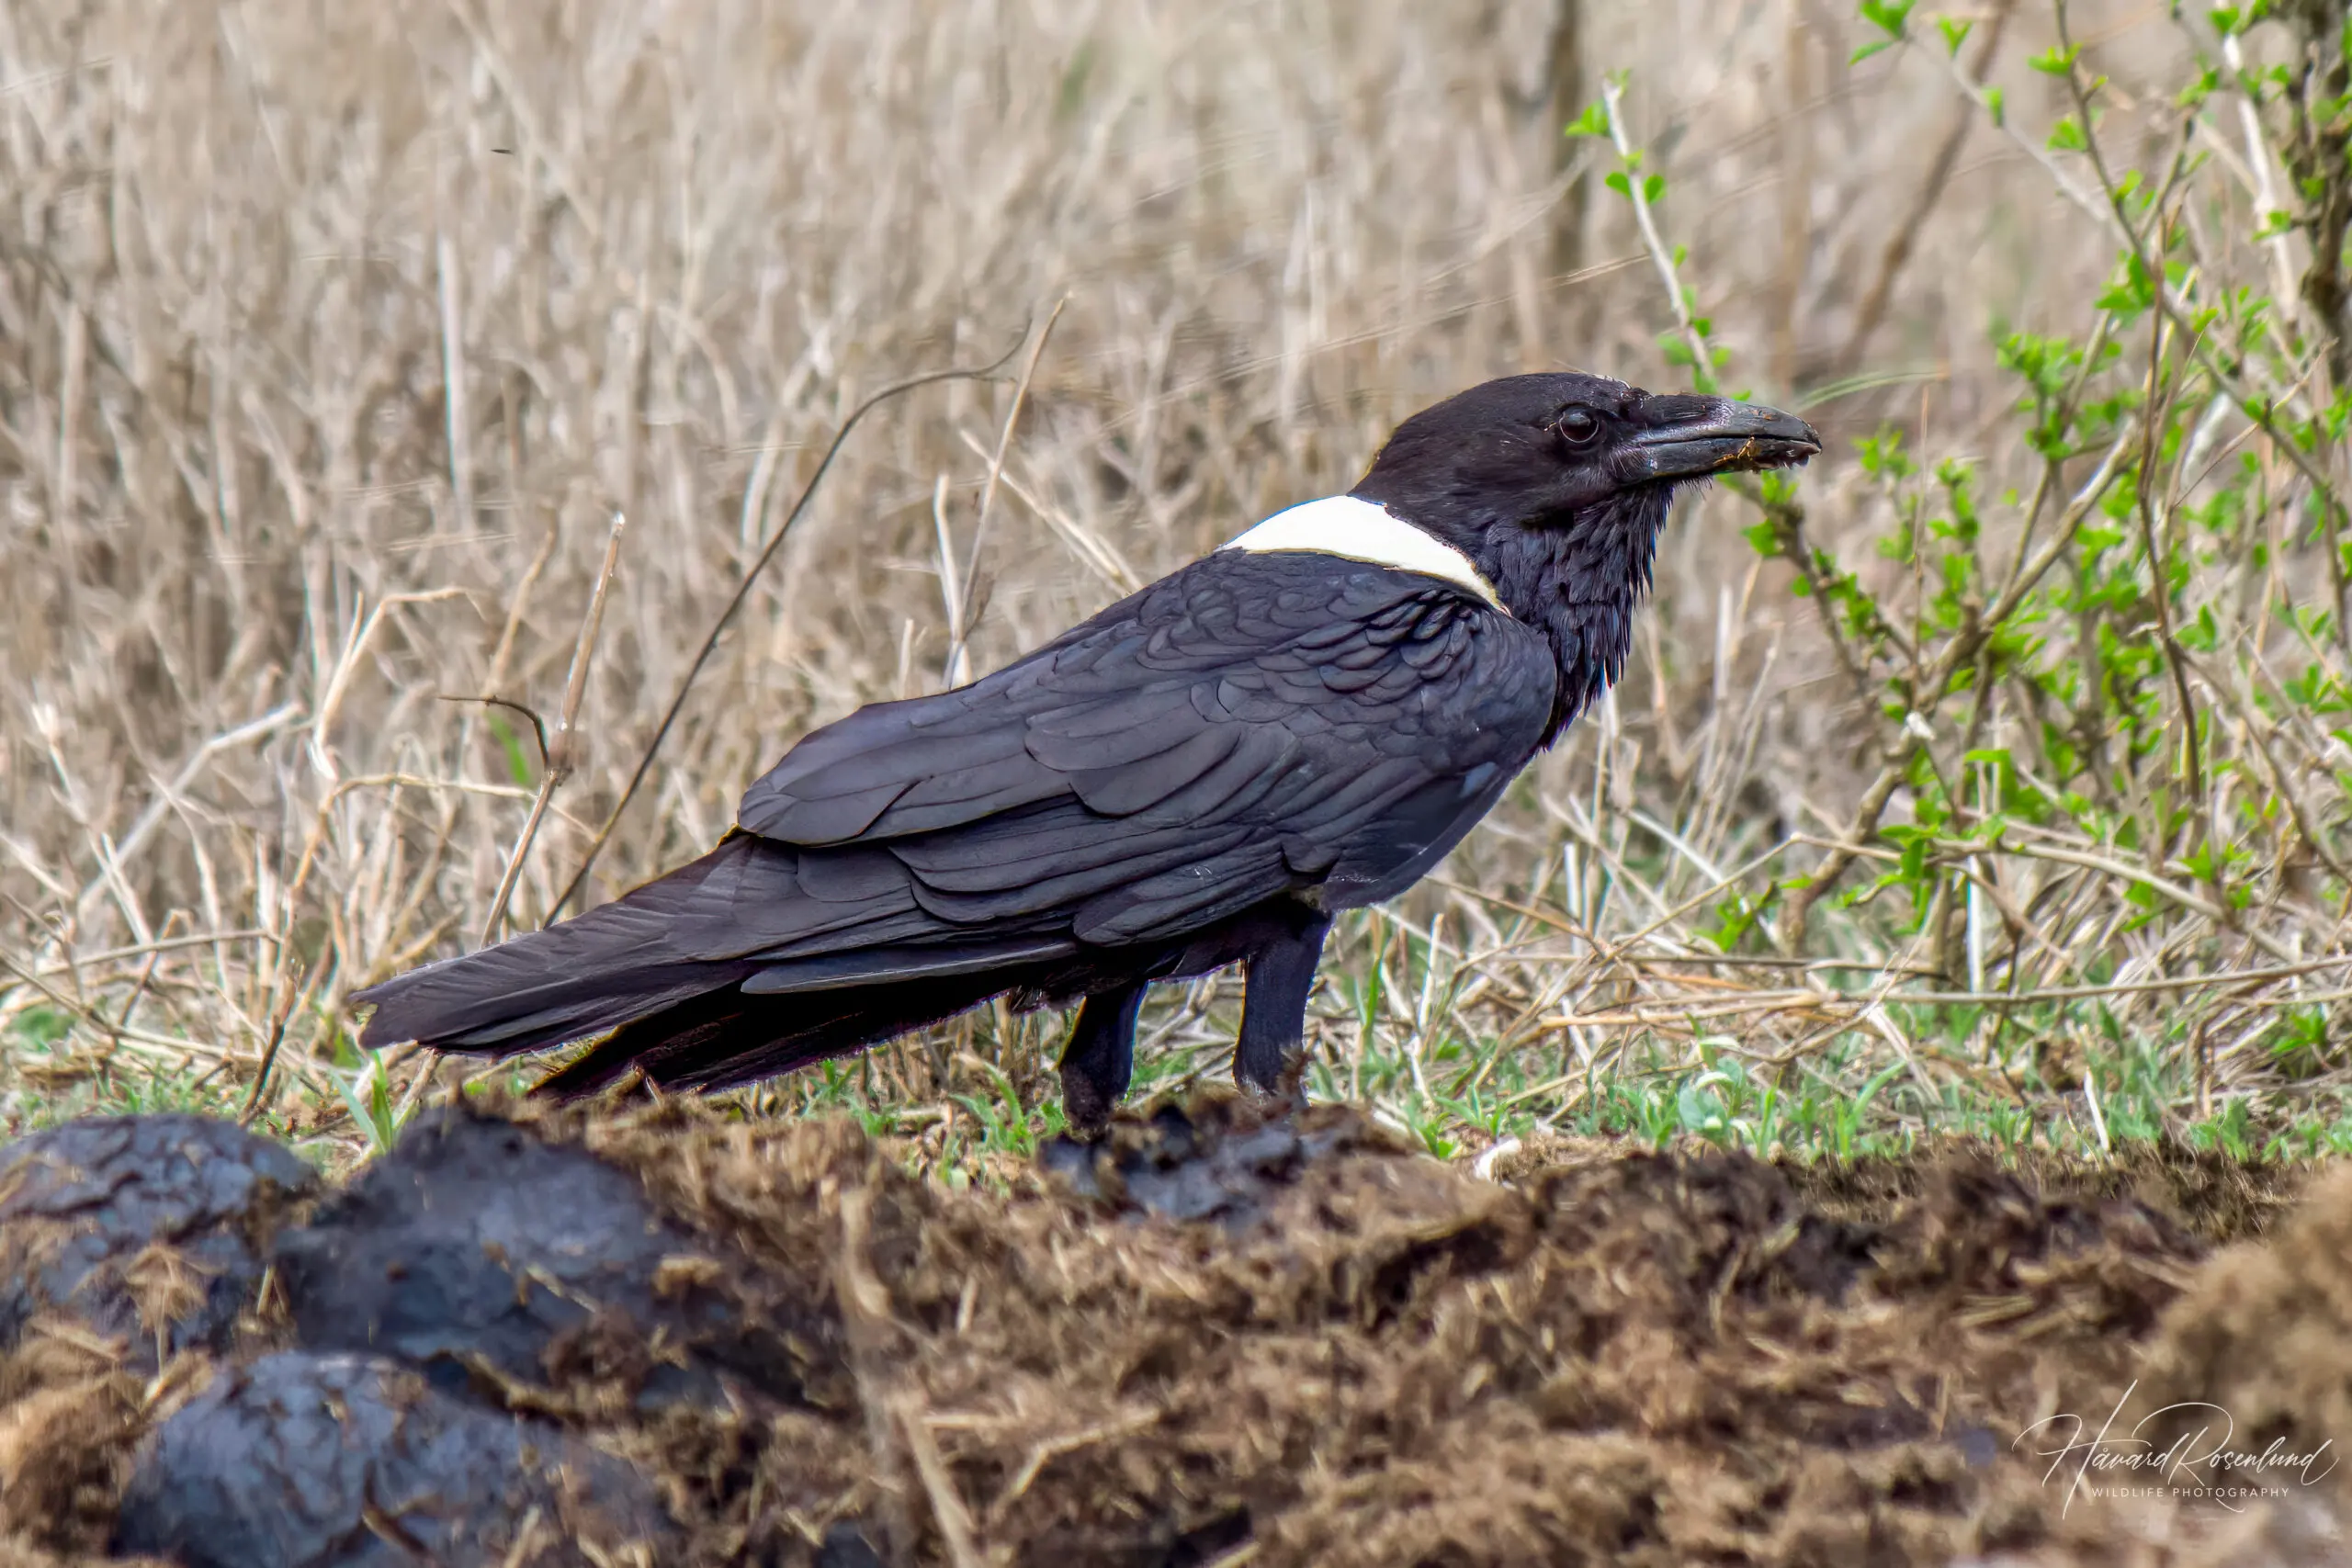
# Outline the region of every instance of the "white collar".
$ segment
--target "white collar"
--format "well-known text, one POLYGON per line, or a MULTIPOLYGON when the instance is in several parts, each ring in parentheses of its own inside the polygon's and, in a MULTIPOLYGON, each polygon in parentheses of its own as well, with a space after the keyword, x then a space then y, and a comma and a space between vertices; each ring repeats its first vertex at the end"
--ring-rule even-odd
POLYGON ((1304 551, 1321 553, 1440 578, 1470 589, 1497 608, 1503 608, 1496 589, 1464 552, 1388 512, 1384 506, 1351 496, 1323 498, 1295 506, 1269 517, 1220 547, 1255 552, 1304 551))

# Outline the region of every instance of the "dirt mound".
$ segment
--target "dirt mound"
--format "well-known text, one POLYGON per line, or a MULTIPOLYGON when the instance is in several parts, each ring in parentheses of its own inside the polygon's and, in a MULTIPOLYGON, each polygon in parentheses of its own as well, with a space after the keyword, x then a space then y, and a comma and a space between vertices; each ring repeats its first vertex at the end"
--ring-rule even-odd
POLYGON ((416 1562, 587 1567, 597 1560, 577 1547, 581 1540, 658 1541, 671 1532, 650 1483, 627 1464, 545 1423, 524 1420, 432 1391, 416 1374, 379 1357, 284 1352, 220 1373, 206 1391, 160 1427, 124 1496, 115 1540, 123 1549, 175 1558, 193 1568, 249 1568, 270 1563, 337 1563, 395 1568, 416 1562))
POLYGON ((848 1123, 747 1124, 706 1110, 437 1111, 341 1192, 264 1235, 274 1282, 226 1342, 179 1354, 149 1381, 123 1372, 130 1339, 98 1328, 72 1376, 12 1353, 0 1423, 0 1524, 21 1554, 135 1549, 209 1563, 194 1540, 226 1539, 192 1499, 215 1494, 326 1524, 243 1537, 236 1561, 317 1568, 409 1558, 471 1562, 650 1560, 855 1568, 865 1563, 1299 1564, 2143 1562, 2307 1561, 2335 1529, 2344 1475, 2239 1462, 2246 1512, 2116 1495, 2096 1447, 2061 1442, 2067 1422, 2168 1433, 2167 1400, 2230 1406, 2242 1438, 2317 1444, 2352 1424, 2352 1179, 2276 1221, 2295 1179, 2170 1156, 2119 1168, 2009 1167, 1968 1145, 1837 1171, 1781 1168, 1734 1155, 1576 1146, 1521 1153, 1495 1182, 1419 1156, 1343 1107, 1278 1119, 1218 1097, 1120 1122, 1103 1145, 1057 1145, 1012 1192, 956 1194, 915 1180, 848 1123))
POLYGON ((0 1151, 0 1347, 14 1347, 45 1317, 125 1341, 134 1368, 150 1371, 175 1351, 197 1348, 225 1351, 241 1311, 258 1287, 268 1236, 281 1213, 311 1195, 317 1176, 291 1152, 228 1123, 189 1114, 85 1121, 26 1136, 0 1151))
POLYGON ((438 1387, 459 1393, 479 1383, 511 1404, 529 1386, 539 1400, 557 1399, 586 1383, 611 1384, 622 1408, 722 1399, 722 1372, 763 1396, 805 1404, 811 1385, 841 1383, 840 1337, 812 1291, 763 1291, 683 1225, 661 1214, 631 1176, 573 1145, 549 1144, 506 1122, 433 1111, 423 1117, 390 1156, 365 1168, 305 1225, 280 1235, 271 1255, 296 1339, 308 1348, 381 1352, 416 1368, 438 1387))
MULTIPOLYGON (((2294 1466, 2297 1477, 2320 1477, 2335 1469, 2341 1445, 2352 1441, 2352 1171, 2324 1178, 2304 1206, 2282 1224, 2270 1245, 2235 1247, 2215 1256, 2191 1284, 2143 1371, 2150 1404, 2167 1413, 2150 1431, 2160 1444, 2209 1433, 2209 1440, 2195 1446, 2227 1455, 2312 1455, 2311 1464, 2294 1466)), ((2282 1465, 2251 1466, 2223 1458, 2212 1467, 2217 1479, 2258 1484, 2282 1465)))

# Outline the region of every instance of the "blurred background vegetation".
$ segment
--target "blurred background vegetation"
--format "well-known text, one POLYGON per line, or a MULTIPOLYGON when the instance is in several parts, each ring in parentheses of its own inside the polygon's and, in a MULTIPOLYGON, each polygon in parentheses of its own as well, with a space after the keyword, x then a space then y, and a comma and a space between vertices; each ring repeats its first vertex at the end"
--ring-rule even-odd
MULTIPOLYGON (((1149 0, 453 0, 378 8, 219 0, 25 0, 0 17, 0 1114, 15 1126, 95 1106, 201 1105, 352 1149, 389 1136, 432 1066, 355 1053, 341 998, 394 970, 546 918, 609 821, 584 897, 597 900, 709 846, 743 786, 808 726, 1000 662, 1284 504, 1344 489, 1396 419, 1487 376, 1574 365, 1658 388, 1699 381, 1804 411, 1831 448, 1793 480, 1692 493, 1677 510, 1628 677, 1428 885, 1341 933, 1313 1010, 1317 1093, 1363 1096, 1444 1154, 1547 1131, 1628 1131, 1835 1155, 1951 1128, 2082 1149, 2169 1134, 2248 1156, 2352 1143, 2343 1102, 2351 766, 2346 232, 2352 205, 2344 0, 2233 7, 1997 0, 1939 10, 1885 0, 1284 0, 1212 7, 1149 0), (897 397, 856 431, 688 687, 695 657, 859 400, 895 380, 1008 355, 1001 371, 897 397), (687 694, 638 792, 615 814, 681 686, 687 694)), ((996 1012, 743 1097, 757 1111, 844 1104, 955 1172, 1051 1132, 1059 1018, 996 1012)), ((1147 1014, 1146 1088, 1223 1069, 1238 984, 1166 988, 1147 1014)))

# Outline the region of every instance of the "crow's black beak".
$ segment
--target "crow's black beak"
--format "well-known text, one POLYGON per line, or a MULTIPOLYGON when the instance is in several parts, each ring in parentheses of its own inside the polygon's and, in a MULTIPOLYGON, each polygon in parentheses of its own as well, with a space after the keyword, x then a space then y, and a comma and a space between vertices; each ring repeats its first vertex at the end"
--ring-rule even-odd
POLYGON ((1647 468, 1647 477, 1664 479, 1697 479, 1731 471, 1750 470, 1800 464, 1822 450, 1820 435, 1805 422, 1770 408, 1724 400, 1713 400, 1694 416, 1686 412, 1696 400, 1679 396, 1672 400, 1674 417, 1634 436, 1626 446, 1647 468))

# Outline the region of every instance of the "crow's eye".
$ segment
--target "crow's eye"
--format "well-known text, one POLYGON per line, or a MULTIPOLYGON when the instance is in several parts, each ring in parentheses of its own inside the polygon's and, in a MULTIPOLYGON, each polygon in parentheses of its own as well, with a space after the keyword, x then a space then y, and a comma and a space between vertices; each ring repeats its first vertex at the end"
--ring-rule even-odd
POLYGON ((1559 417, 1556 427, 1564 438, 1572 446, 1583 446, 1597 438, 1600 429, 1600 420, 1591 412, 1582 408, 1570 408, 1559 417))

